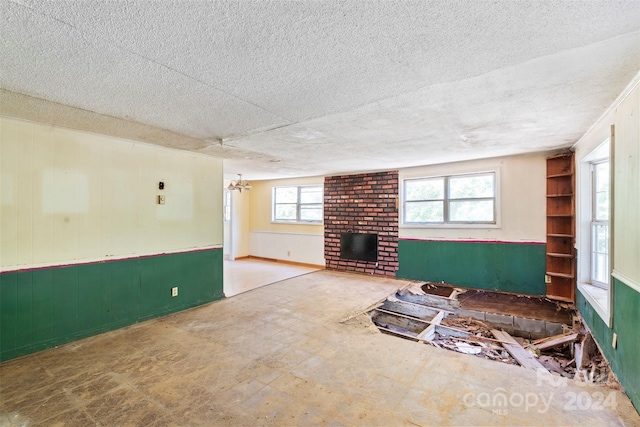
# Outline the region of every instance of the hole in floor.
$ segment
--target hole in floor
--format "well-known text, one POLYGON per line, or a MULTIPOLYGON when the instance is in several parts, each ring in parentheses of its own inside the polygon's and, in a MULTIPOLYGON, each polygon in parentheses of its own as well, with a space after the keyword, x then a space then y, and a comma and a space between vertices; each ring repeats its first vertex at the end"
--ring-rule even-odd
POLYGON ((607 385, 616 388, 620 388, 608 365, 573 305, 550 300, 543 297, 527 296, 493 291, 462 288, 447 284, 426 282, 410 284, 374 306, 368 313, 375 326, 383 333, 449 350, 536 370, 542 369, 554 375, 607 385))

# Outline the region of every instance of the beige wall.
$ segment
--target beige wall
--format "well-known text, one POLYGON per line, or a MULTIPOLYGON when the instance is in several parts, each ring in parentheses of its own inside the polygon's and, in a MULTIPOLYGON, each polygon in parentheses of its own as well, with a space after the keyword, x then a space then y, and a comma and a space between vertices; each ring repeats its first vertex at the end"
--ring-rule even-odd
MULTIPOLYGON (((546 242, 546 157, 552 153, 538 153, 538 154, 514 156, 404 169, 399 171, 400 181, 407 178, 445 174, 466 173, 497 170, 500 178, 499 189, 501 206, 499 226, 471 228, 467 227, 400 227, 400 238, 435 239, 475 239, 505 241, 523 241, 546 242)), ((250 193, 250 211, 249 254, 268 258, 297 260, 304 259, 312 263, 320 263, 323 258, 323 242, 313 236, 322 236, 324 227, 320 225, 280 224, 271 222, 271 204, 272 190, 273 186, 294 185, 324 184, 324 177, 314 177, 296 179, 261 181, 251 182, 254 188, 250 193), (292 236, 296 236, 300 239, 308 239, 308 250, 298 258, 289 248, 294 246, 290 243, 292 236)))
POLYGON ((251 255, 249 243, 250 223, 250 219, 252 211, 251 196, 251 191, 244 191, 241 193, 237 191, 231 191, 232 218, 231 235, 232 245, 230 257, 232 259, 251 255))
POLYGON ((400 170, 400 189, 402 193, 402 180, 407 178, 490 171, 496 170, 499 174, 499 184, 500 210, 498 214, 499 225, 494 227, 481 226, 473 229, 468 226, 428 227, 409 227, 400 225, 400 238, 435 239, 474 239, 508 241, 525 241, 546 242, 546 158, 549 153, 536 154, 504 157, 412 168, 400 170))
POLYGON ((99 260, 222 246, 222 160, 200 155, 162 148, 136 142, 9 118, 0 116, 0 266, 3 270, 99 260), (166 205, 157 204, 157 194, 166 194, 166 205), (165 181, 165 190, 159 192, 158 183, 165 181))
MULTIPOLYGON (((576 160, 579 186, 590 188, 590 173, 588 168, 584 167, 585 159, 601 144, 611 137, 611 125, 615 125, 615 137, 611 140, 613 155, 612 159, 613 197, 613 219, 612 223, 613 233, 612 239, 613 245, 613 274, 628 285, 640 291, 640 214, 640 74, 634 80, 627 94, 596 123, 580 140, 576 145, 576 160)), ((581 203, 582 192, 578 191, 578 225, 578 253, 590 253, 590 204, 581 203)), ((589 273, 588 269, 581 269, 579 280, 587 280, 589 273)))
POLYGON ((634 283, 636 290, 640 291, 640 142, 640 82, 633 91, 620 105, 615 111, 614 172, 614 255, 613 265, 614 275, 628 284, 634 283))
POLYGON ((272 223, 271 217, 272 190, 273 186, 324 185, 324 177, 311 177, 309 178, 304 178, 277 180, 252 181, 253 190, 251 190, 251 208, 250 227, 251 231, 269 231, 284 232, 303 233, 322 234, 324 229, 322 224, 315 225, 301 224, 272 223))
MULTIPOLYGON (((252 181, 253 189, 245 194, 251 199, 243 202, 244 209, 249 209, 249 228, 244 230, 238 244, 247 249, 248 255, 315 265, 324 265, 324 227, 321 223, 316 225, 305 224, 272 223, 271 216, 272 190, 274 186, 301 185, 324 185, 324 177, 308 177, 303 178, 276 180, 252 181)), ((238 212, 234 218, 238 218, 243 221, 242 213, 238 212)))

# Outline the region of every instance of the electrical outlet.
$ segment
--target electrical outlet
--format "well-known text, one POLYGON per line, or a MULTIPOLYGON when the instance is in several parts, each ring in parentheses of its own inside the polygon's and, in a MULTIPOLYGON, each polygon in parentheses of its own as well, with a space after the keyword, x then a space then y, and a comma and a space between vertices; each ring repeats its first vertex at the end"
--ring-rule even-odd
POLYGON ((178 287, 174 287, 171 289, 171 293, 172 297, 174 297, 178 296, 178 287))
POLYGON ((617 334, 615 333, 613 333, 612 344, 612 346, 615 350, 617 346, 617 334))
POLYGON ((290 256, 291 255, 290 251, 287 251, 287 256, 290 256))
POLYGON ((550 284, 551 282, 551 278, 550 276, 545 274, 545 282, 546 284, 550 284))

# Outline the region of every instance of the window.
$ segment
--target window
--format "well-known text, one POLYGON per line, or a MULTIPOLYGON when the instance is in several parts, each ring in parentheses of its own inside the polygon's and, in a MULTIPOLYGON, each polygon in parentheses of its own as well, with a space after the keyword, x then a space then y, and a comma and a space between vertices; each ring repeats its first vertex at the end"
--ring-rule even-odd
POLYGON ((592 163, 591 167, 592 177, 592 199, 591 232, 591 282, 595 285, 606 288, 609 284, 609 218, 610 204, 609 181, 609 160, 597 163, 592 163))
POLYGON ((609 227, 610 215, 610 140, 608 139, 583 157, 578 164, 577 199, 577 212, 576 231, 578 288, 583 295, 606 325, 610 327, 612 319, 610 277, 611 266, 610 261, 610 231, 609 227))
POLYGON ((477 174, 459 175, 404 180, 404 194, 403 224, 496 224, 496 176, 495 172, 477 174))
POLYGON ((321 223, 323 219, 323 186, 289 186, 287 187, 274 187, 273 192, 273 221, 278 222, 292 222, 315 223, 321 223))

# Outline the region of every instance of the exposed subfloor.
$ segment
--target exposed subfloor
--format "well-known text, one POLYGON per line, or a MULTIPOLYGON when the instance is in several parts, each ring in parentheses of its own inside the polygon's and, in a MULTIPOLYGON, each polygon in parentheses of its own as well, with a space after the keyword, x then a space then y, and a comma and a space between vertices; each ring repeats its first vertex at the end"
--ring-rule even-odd
MULTIPOLYGON (((461 308, 469 310, 474 310, 548 321, 572 325, 572 310, 568 308, 570 304, 553 301, 541 297, 521 295, 488 290, 461 288, 457 288, 466 290, 456 296, 461 308)), ((454 288, 452 285, 428 284, 422 287, 425 292, 441 296, 448 296, 454 288)))
POLYGON ((523 368, 466 356, 382 334, 362 314, 343 324, 339 321, 387 296, 406 282, 355 274, 319 271, 246 292, 231 298, 0 364, 0 425, 59 426, 111 426, 346 425, 389 426, 412 425, 576 425, 587 426, 640 425, 640 417, 624 393, 599 386, 586 387, 571 380, 551 381, 523 368))

